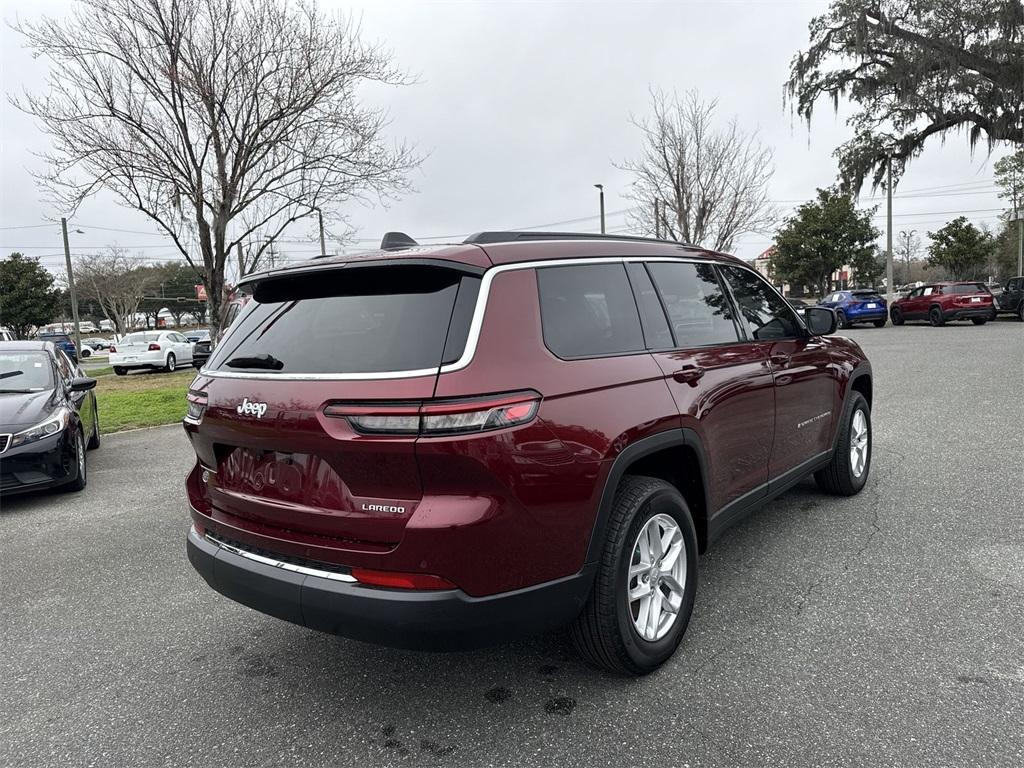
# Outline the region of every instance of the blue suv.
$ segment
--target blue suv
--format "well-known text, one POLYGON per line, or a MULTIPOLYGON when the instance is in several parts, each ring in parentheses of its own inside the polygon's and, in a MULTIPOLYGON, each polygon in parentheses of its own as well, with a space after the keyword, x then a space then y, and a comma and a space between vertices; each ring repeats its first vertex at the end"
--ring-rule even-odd
POLYGON ((887 320, 887 303, 875 289, 856 289, 851 290, 836 291, 824 297, 818 304, 834 309, 837 317, 837 328, 844 328, 860 323, 872 322, 876 328, 885 327, 887 320))
POLYGON ((54 343, 55 346, 62 351, 74 362, 78 363, 78 353, 75 345, 67 333, 41 333, 37 336, 39 341, 48 341, 54 343))

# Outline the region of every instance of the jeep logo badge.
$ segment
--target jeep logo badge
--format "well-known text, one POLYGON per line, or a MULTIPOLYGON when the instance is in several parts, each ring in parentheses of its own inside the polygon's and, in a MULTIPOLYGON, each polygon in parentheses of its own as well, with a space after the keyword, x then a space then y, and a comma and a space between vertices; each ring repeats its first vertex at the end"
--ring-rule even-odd
POLYGON ((236 411, 239 415, 253 415, 257 418, 262 418, 267 409, 267 404, 260 402, 250 401, 245 397, 242 402, 237 406, 236 411))

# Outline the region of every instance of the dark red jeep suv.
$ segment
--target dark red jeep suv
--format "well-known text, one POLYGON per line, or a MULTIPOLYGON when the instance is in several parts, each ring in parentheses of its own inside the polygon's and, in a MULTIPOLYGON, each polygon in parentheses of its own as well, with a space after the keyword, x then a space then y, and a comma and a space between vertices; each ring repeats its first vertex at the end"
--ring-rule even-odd
POLYGON ((443 649, 475 647, 567 625, 582 656, 607 669, 634 674, 650 672, 672 655, 684 632, 695 600, 699 556, 727 526, 811 473, 826 492, 850 495, 864 487, 871 463, 871 367, 855 341, 834 336, 834 311, 811 306, 803 320, 762 277, 736 258, 680 244, 642 239, 551 233, 489 232, 455 245, 421 247, 402 234, 388 234, 381 250, 358 256, 320 259, 244 278, 251 300, 191 385, 185 426, 198 459, 186 482, 193 523, 187 545, 192 564, 216 591, 264 613, 327 632, 397 647, 443 649))

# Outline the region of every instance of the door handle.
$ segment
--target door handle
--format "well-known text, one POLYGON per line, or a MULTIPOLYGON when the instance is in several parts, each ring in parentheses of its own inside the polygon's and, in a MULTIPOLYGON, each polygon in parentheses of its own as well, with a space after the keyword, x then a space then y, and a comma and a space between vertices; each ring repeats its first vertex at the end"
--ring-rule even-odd
POLYGON ((770 356, 770 362, 774 368, 784 369, 791 363, 791 356, 784 354, 776 354, 770 356))
POLYGON ((672 375, 673 379, 678 382, 690 384, 692 386, 696 386, 698 381, 702 378, 705 372, 703 368, 697 366, 687 365, 676 371, 672 375))

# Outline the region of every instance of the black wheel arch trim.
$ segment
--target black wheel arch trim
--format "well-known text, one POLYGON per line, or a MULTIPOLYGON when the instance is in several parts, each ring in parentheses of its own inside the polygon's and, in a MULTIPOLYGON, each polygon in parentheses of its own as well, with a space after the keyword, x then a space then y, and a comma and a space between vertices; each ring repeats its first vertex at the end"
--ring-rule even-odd
POLYGON ((666 449, 685 446, 694 450, 700 470, 702 486, 705 495, 704 504, 705 510, 707 506, 707 464, 702 442, 697 432, 689 428, 680 427, 654 434, 640 439, 626 447, 614 460, 605 481, 597 514, 591 533, 584 563, 589 564, 597 562, 605 539, 607 526, 617 488, 628 467, 638 460, 666 449))

